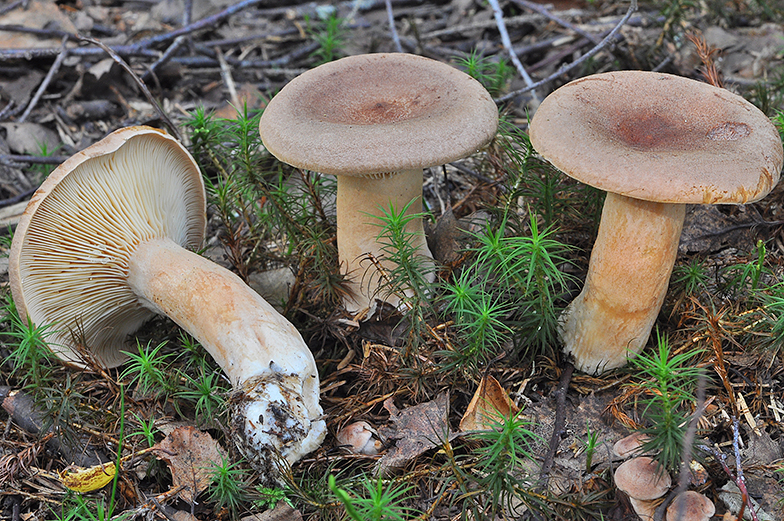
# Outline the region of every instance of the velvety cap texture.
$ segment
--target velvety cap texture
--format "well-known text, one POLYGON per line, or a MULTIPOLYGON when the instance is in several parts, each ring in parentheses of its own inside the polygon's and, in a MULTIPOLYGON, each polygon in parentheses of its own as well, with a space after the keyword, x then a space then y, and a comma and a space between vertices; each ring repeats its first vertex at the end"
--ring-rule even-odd
POLYGON ((127 350, 126 339, 153 313, 141 305, 126 281, 129 257, 138 243, 154 238, 165 237, 188 249, 197 249, 201 244, 206 224, 204 187, 198 167, 186 149, 172 137, 150 127, 130 127, 117 131, 73 156, 55 169, 32 197, 15 232, 9 259, 9 275, 13 298, 22 319, 30 319, 37 326, 47 326, 47 341, 51 349, 64 360, 79 365, 82 358, 75 345, 83 344, 97 361, 107 367, 119 365, 127 357, 120 351, 127 350))
POLYGON ((469 155, 490 141, 496 132, 498 118, 496 105, 481 84, 466 74, 444 63, 411 54, 393 53, 351 56, 322 65, 304 73, 290 82, 270 101, 261 118, 260 133, 265 147, 280 160, 297 167, 333 175, 363 175, 417 169, 443 164, 469 155))
POLYGON ((593 75, 571 82, 550 94, 541 104, 531 122, 530 135, 533 146, 541 155, 566 174, 580 181, 603 190, 639 199, 660 202, 705 204, 750 202, 764 197, 778 181, 784 159, 780 136, 767 116, 746 100, 724 89, 674 75, 640 71, 623 71, 593 75))

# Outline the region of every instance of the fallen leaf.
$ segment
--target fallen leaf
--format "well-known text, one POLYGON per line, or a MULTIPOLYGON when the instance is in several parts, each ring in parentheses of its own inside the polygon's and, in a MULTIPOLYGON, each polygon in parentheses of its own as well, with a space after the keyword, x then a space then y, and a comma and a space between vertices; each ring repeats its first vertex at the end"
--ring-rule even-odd
POLYGON ((284 501, 280 501, 272 510, 268 510, 262 513, 241 518, 241 521, 302 521, 303 517, 299 510, 294 509, 284 501))
MULTIPOLYGON (((56 30, 76 34, 76 28, 67 16, 61 12, 57 5, 52 0, 33 0, 28 3, 26 9, 20 6, 0 16, 0 25, 17 25, 29 28, 56 30)), ((61 37, 40 37, 33 34, 11 31, 0 31, 0 48, 7 49, 17 49, 40 48, 59 47, 61 43, 61 37)))
POLYGON ((494 422, 495 424, 519 410, 497 380, 492 375, 485 375, 482 379, 459 424, 460 431, 488 430, 493 428, 494 422))
POLYGON ((60 479, 64 486, 71 490, 81 493, 91 492, 99 489, 105 486, 113 480, 116 474, 116 467, 115 463, 106 463, 88 468, 75 467, 71 466, 59 473, 60 479))
POLYGON ((180 498, 192 503, 198 495, 210 485, 215 462, 220 462, 225 456, 225 452, 209 433, 203 432, 191 426, 175 428, 170 434, 154 447, 157 458, 166 462, 172 473, 172 488, 184 487, 180 494, 180 498))
POLYGON ((390 424, 378 430, 382 438, 397 440, 394 447, 389 450, 377 463, 376 468, 377 473, 383 476, 388 474, 391 470, 405 466, 408 462, 430 449, 441 446, 445 439, 451 439, 448 420, 449 398, 448 393, 443 393, 434 400, 400 410, 395 406, 391 398, 387 399, 384 403, 384 407, 390 412, 390 424))
POLYGON ((40 155, 45 151, 50 154, 54 153, 59 149, 61 142, 57 133, 42 125, 35 123, 23 122, 25 123, 13 122, 0 124, 0 128, 4 129, 6 136, 6 141, 11 151, 20 154, 40 155))

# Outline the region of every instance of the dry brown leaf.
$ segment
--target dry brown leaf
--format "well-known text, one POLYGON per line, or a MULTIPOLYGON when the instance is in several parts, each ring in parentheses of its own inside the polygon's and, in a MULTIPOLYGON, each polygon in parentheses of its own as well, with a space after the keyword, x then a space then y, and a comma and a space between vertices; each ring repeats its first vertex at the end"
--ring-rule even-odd
POLYGON ((380 475, 385 475, 393 469, 402 467, 421 454, 433 448, 441 445, 445 438, 450 437, 448 418, 449 400, 448 393, 444 393, 431 401, 401 410, 397 409, 390 397, 384 402, 384 406, 390 413, 390 425, 379 429, 382 438, 387 438, 397 440, 396 444, 378 461, 376 469, 380 475))
POLYGON ((186 501, 193 502, 198 495, 210 485, 214 464, 221 461, 226 455, 224 451, 209 433, 203 432, 191 426, 184 426, 174 430, 155 447, 156 456, 167 463, 172 475, 172 488, 184 487, 179 496, 186 501))
POLYGON ((302 521, 303 517, 299 510, 296 510, 286 503, 281 500, 272 510, 268 510, 262 513, 241 518, 241 521, 302 521))
POLYGON ((482 379, 459 424, 460 431, 464 432, 478 430, 488 430, 493 428, 493 424, 503 420, 519 410, 509 397, 507 393, 497 380, 492 375, 485 375, 482 379))
MULTIPOLYGON (((27 8, 19 7, 0 16, 0 25, 16 25, 23 26, 28 28, 58 30, 74 34, 78 31, 67 16, 61 12, 57 5, 52 0, 33 0, 27 4, 27 8)), ((0 31, 0 49, 17 49, 58 47, 62 44, 60 37, 39 37, 33 34, 10 31, 0 31)))

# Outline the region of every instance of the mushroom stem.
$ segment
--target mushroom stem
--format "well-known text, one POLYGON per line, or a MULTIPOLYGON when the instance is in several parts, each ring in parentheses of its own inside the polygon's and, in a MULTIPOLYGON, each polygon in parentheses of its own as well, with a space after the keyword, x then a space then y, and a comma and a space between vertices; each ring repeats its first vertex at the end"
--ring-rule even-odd
POLYGON ((664 299, 677 254, 677 249, 685 216, 685 205, 645 201, 608 192, 605 200, 598 234, 591 254, 588 272, 582 292, 567 308, 561 316, 561 335, 566 352, 573 355, 576 369, 595 374, 624 365, 628 359, 641 351, 647 341, 664 299))
POLYGON ((268 303, 232 272, 180 246, 167 237, 139 243, 129 258, 128 285, 146 308, 170 318, 198 340, 230 378, 235 390, 233 417, 235 434, 249 459, 258 465, 272 461, 268 452, 277 451, 291 463, 319 446, 325 435, 326 429, 319 403, 319 377, 314 358, 298 331, 268 303))
MULTIPOLYGON (((352 313, 369 306, 376 296, 396 306, 399 302, 394 296, 378 294, 378 288, 384 286, 379 271, 369 257, 381 261, 381 267, 392 269, 391 262, 382 260, 386 256, 376 239, 382 230, 382 209, 394 208, 397 212, 414 200, 422 198, 422 169, 415 169, 391 173, 362 176, 337 175, 337 239, 341 268, 347 276, 352 294, 344 300, 346 309, 352 313)), ((432 260, 432 255, 427 245, 421 218, 414 218, 407 224, 407 231, 413 235, 412 242, 421 257, 432 260)), ((422 209, 416 203, 409 206, 407 214, 419 213, 422 209)), ((434 280, 434 274, 429 270, 428 281, 434 280)))

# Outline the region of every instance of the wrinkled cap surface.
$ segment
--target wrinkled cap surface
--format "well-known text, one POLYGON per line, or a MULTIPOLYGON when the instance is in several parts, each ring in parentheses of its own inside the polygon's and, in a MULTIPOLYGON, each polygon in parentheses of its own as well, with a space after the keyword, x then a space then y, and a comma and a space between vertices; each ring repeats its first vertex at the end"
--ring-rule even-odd
POLYGON ((30 319, 37 326, 49 326, 45 333, 50 347, 63 360, 79 365, 83 359, 75 345, 82 344, 103 366, 112 367, 125 361, 126 339, 153 313, 140 305, 127 283, 128 260, 136 244, 149 239, 166 236, 187 249, 197 249, 201 244, 206 224, 204 187, 198 167, 186 149, 172 137, 150 127, 130 127, 117 131, 73 156, 55 169, 32 197, 15 232, 9 259, 9 274, 13 298, 22 319, 30 319))
POLYGON ((556 90, 543 101, 533 118, 530 127, 530 138, 535 149, 552 164, 571 177, 602 190, 649 201, 677 203, 743 203, 757 200, 765 196, 779 180, 783 158, 781 139, 775 127, 765 115, 748 101, 724 89, 674 75, 640 71, 623 71, 593 75, 572 82, 556 90))
POLYGON ((280 160, 296 167, 333 175, 361 175, 418 169, 447 163, 469 155, 490 141, 496 132, 498 118, 495 103, 481 84, 466 74, 444 63, 414 55, 395 53, 351 56, 322 65, 304 73, 290 82, 270 101, 261 118, 260 133, 265 147, 280 160))

